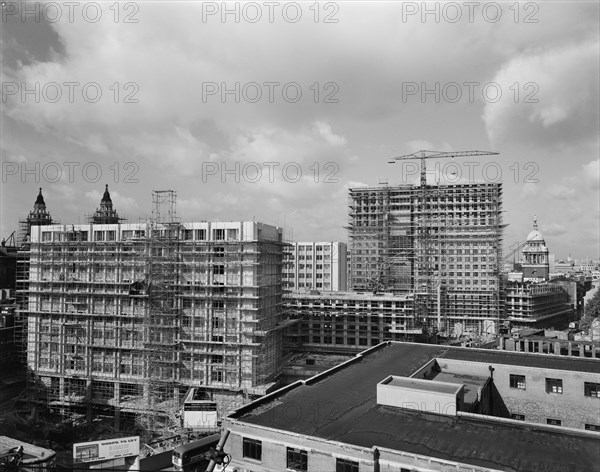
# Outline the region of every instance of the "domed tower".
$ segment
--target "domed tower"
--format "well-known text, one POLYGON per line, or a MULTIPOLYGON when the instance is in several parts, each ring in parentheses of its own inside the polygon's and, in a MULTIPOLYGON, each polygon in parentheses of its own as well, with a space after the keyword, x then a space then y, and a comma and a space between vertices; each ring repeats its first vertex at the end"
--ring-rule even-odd
POLYGON ((100 208, 96 210, 94 214, 91 218, 91 222, 95 224, 114 224, 119 223, 120 219, 115 209, 113 209, 113 204, 108 189, 108 185, 106 185, 104 194, 100 203, 100 208))
POLYGON ((533 229, 529 234, 523 249, 523 261, 522 265, 523 271, 523 281, 529 281, 540 282, 549 280, 549 251, 542 235, 538 230, 537 219, 534 215, 533 225, 533 229))

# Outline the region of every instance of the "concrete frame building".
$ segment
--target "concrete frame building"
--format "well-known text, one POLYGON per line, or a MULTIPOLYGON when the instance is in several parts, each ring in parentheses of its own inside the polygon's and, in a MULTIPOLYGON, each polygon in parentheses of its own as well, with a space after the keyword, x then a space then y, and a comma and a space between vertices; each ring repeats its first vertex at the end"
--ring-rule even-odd
POLYGON ((343 291, 347 290, 347 257, 346 244, 342 242, 331 241, 327 242, 295 242, 286 247, 287 262, 284 268, 283 276, 286 287, 291 290, 310 290, 343 291))
POLYGON ((284 344, 286 350, 313 352, 323 350, 331 351, 358 352, 386 341, 412 339, 423 332, 414 326, 415 299, 413 295, 402 295, 349 292, 329 292, 311 293, 293 292, 285 295, 286 310, 290 318, 299 321, 285 329, 284 344))
POLYGON ((441 346, 388 342, 363 352, 351 360, 307 380, 294 383, 243 407, 225 419, 223 426, 228 435, 224 450, 232 456, 230 466, 240 471, 269 472, 283 471, 390 472, 433 471, 496 472, 512 470, 523 472, 547 471, 552 472, 597 470, 600 457, 598 442, 600 438, 600 383, 597 360, 441 346))
POLYGON ((220 413, 229 411, 273 388, 282 370, 283 290, 281 281, 284 245, 281 228, 254 222, 200 222, 196 223, 162 222, 156 219, 149 223, 127 224, 94 224, 31 226, 31 242, 23 249, 28 262, 17 276, 17 291, 21 293, 20 316, 27 319, 27 366, 34 375, 41 402, 69 411, 115 417, 115 425, 145 417, 147 426, 168 420, 190 386, 205 391, 206 399, 217 403, 220 413))
POLYGON ((416 309, 417 323, 457 336, 467 332, 480 334, 490 331, 490 322, 496 326, 501 317, 502 293, 500 270, 503 228, 502 219, 502 185, 487 184, 429 185, 422 187, 408 185, 355 188, 349 190, 349 245, 352 257, 351 289, 359 291, 382 291, 402 294, 411 293, 427 295, 416 309), (441 326, 436 326, 440 310, 444 314, 441 326))
POLYGON ((569 295, 559 284, 546 282, 542 283, 528 283, 512 282, 507 285, 505 306, 506 312, 506 319, 515 327, 531 327, 538 328, 553 327, 557 329, 566 329, 569 322, 573 320, 575 310, 569 302, 569 295))

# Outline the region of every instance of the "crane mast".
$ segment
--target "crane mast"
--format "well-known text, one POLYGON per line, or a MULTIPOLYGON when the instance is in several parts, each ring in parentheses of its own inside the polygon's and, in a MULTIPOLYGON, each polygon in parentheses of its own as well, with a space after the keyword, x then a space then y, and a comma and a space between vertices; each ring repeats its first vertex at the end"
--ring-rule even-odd
MULTIPOLYGON (((432 260, 439 259, 441 251, 440 247, 432 248, 434 244, 440 245, 439 234, 435 228, 441 229, 445 225, 439 224, 433 225, 431 214, 432 206, 427 204, 428 192, 426 174, 426 160, 431 159, 455 158, 498 155, 498 152, 482 151, 453 151, 449 152, 422 150, 413 153, 390 158, 388 162, 392 164, 398 161, 411 160, 420 160, 420 190, 417 205, 417 227, 414 233, 415 261, 417 265, 414 277, 414 282, 416 325, 423 327, 424 331, 428 328, 426 322, 435 305, 437 312, 437 330, 441 331, 441 316, 440 295, 441 282, 438 271, 435 281, 432 266, 432 260), (430 298, 435 292, 438 301, 432 306, 430 298), (425 294, 425 299, 421 298, 425 294), (436 241, 431 240, 435 237, 436 241)), ((439 192, 439 187, 434 190, 439 192)))

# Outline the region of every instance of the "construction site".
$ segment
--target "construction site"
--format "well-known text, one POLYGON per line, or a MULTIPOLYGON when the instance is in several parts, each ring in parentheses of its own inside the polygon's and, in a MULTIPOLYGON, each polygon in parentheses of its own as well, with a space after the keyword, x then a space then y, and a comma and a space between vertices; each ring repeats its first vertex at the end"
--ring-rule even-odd
MULTIPOLYGON (((502 186, 498 183, 427 185, 424 178, 426 153, 406 157, 422 159, 422 184, 350 188, 348 236, 351 253, 349 277, 350 292, 312 291, 285 292, 283 273, 288 245, 280 228, 256 222, 181 222, 177 216, 175 191, 153 191, 152 215, 139 223, 126 222, 118 216, 106 187, 100 206, 85 224, 57 224, 48 213, 41 193, 20 229, 16 284, 16 344, 28 376, 27 389, 20 398, 31 421, 45 408, 66 421, 90 425, 104 420, 109 437, 115 430, 146 432, 144 441, 186 434, 184 403, 193 391, 193 410, 220 417, 281 386, 286 358, 296 352, 337 352, 344 356, 390 340, 441 342, 496 335, 502 312, 502 186)), ((196 429, 215 427, 215 423, 191 425, 196 429)), ((449 157, 444 152, 431 158, 449 157)))
POLYGON ((443 153, 422 151, 395 159, 417 159, 421 161, 421 180, 419 185, 406 184, 397 186, 382 184, 376 187, 362 187, 349 190, 349 216, 348 235, 351 254, 350 287, 356 291, 388 292, 394 294, 414 294, 414 325, 406 327, 409 331, 418 330, 435 331, 446 337, 457 338, 464 334, 481 335, 487 333, 495 333, 501 316, 501 302, 502 290, 500 276, 502 257, 502 187, 500 183, 474 183, 450 185, 427 185, 425 159, 452 158, 496 154, 477 151, 443 153))
POLYGON ((172 191, 153 191, 153 218, 141 223, 121 223, 113 209, 107 189, 103 198, 103 215, 112 219, 75 225, 56 225, 48 217, 45 224, 29 224, 29 233, 24 237, 17 266, 17 317, 23 336, 19 347, 29 374, 27 403, 47 406, 64 417, 78 417, 88 422, 102 418, 110 419, 118 430, 138 428, 164 437, 182 430, 181 411, 182 401, 190 388, 195 387, 195 398, 215 406, 220 416, 273 389, 282 371, 282 331, 284 327, 282 296, 283 237, 281 228, 253 222, 179 222, 176 215, 176 194, 172 191))

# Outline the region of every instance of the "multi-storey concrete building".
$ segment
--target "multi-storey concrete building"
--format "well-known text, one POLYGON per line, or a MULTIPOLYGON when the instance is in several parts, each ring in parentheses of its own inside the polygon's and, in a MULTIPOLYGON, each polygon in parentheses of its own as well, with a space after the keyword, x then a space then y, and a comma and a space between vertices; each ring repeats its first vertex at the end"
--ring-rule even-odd
POLYGON ((346 243, 332 241, 330 242, 295 242, 286 247, 287 262, 284 268, 283 276, 286 287, 292 290, 310 290, 343 291, 347 289, 347 260, 346 243))
POLYGON ((253 222, 209 222, 185 223, 152 221, 138 224, 93 224, 31 226, 31 241, 27 248, 29 267, 22 285, 28 299, 19 311, 28 318, 27 365, 38 381, 49 404, 67 409, 131 419, 135 415, 153 415, 177 407, 189 387, 193 386, 204 392, 205 398, 217 403, 221 412, 230 410, 255 396, 265 394, 274 384, 281 372, 283 312, 281 280, 284 244, 280 228, 253 222))
POLYGON ((302 350, 311 352, 320 350, 350 352, 357 352, 385 341, 411 339, 422 332, 421 327, 415 326, 414 319, 415 304, 414 295, 397 295, 381 293, 337 292, 304 293, 293 292, 285 295, 286 311, 290 317, 299 321, 286 329, 284 340, 286 349, 295 351, 302 350))
POLYGON ((574 314, 573 306, 569 302, 569 295, 560 284, 544 282, 542 283, 512 282, 507 285, 505 307, 507 320, 515 327, 533 327, 537 328, 552 327, 559 329, 567 328, 569 322, 573 320, 574 314))
POLYGON ((230 467, 243 471, 278 472, 284 470, 305 471, 369 472, 450 471, 487 472, 509 471, 532 472, 542 470, 556 472, 597 470, 599 458, 598 441, 600 437, 600 388, 597 360, 547 355, 404 343, 388 342, 359 354, 355 358, 311 378, 285 387, 242 408, 225 419, 223 426, 227 439, 223 447, 231 457, 230 467))
POLYGON ((501 314, 500 265, 503 227, 502 220, 502 184, 465 184, 461 185, 430 185, 423 187, 409 185, 354 188, 349 191, 349 243, 352 256, 352 289, 405 293, 426 294, 423 305, 417 307, 415 315, 444 333, 459 335, 466 332, 479 333, 494 331, 501 314), (440 310, 444 313, 442 326, 435 326, 440 310))

